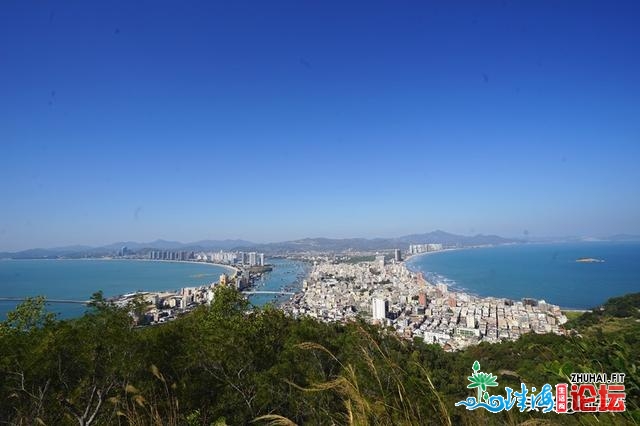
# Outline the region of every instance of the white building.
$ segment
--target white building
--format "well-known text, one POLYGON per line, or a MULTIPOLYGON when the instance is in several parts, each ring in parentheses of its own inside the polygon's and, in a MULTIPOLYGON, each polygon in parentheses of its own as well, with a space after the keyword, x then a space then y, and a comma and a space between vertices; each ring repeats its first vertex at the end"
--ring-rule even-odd
POLYGON ((388 302, 382 299, 373 299, 372 304, 372 313, 373 319, 380 320, 385 320, 388 310, 388 302))

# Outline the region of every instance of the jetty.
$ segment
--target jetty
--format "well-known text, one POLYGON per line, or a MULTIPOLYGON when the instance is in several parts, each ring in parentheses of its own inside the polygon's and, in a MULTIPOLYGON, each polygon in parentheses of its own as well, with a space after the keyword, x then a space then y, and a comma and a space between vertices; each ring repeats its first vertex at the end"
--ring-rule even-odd
MULTIPOLYGON (((68 299, 48 299, 44 299, 46 303, 58 303, 81 304, 87 304, 91 301, 74 300, 68 299)), ((28 297, 0 297, 0 302, 23 302, 29 299, 28 297)))

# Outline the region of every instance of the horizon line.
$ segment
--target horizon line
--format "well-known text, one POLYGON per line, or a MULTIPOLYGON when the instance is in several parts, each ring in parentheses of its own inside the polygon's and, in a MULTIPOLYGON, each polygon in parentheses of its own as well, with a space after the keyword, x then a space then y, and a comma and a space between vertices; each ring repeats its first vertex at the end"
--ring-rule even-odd
POLYGON ((122 240, 104 244, 74 244, 58 245, 45 247, 39 246, 22 249, 0 249, 5 253, 17 253, 32 250, 57 250, 71 248, 78 246, 88 249, 98 249, 114 245, 136 244, 141 245, 163 242, 179 244, 185 246, 199 245, 199 243, 212 242, 220 243, 231 242, 242 242, 248 245, 258 245, 281 244, 299 241, 323 239, 328 240, 366 240, 370 241, 379 240, 391 240, 404 238, 412 236, 419 236, 428 234, 441 233, 456 237, 463 237, 467 238, 480 237, 495 237, 523 242, 531 242, 537 240, 577 239, 586 240, 609 240, 614 237, 618 237, 622 236, 640 240, 640 235, 631 233, 621 232, 604 236, 584 235, 571 235, 557 236, 549 235, 533 236, 529 235, 517 236, 505 236, 494 233, 459 234, 437 229, 436 230, 424 232, 418 232, 390 237, 333 237, 317 236, 313 237, 309 236, 294 239, 273 241, 257 242, 241 238, 205 239, 185 242, 177 240, 172 240, 161 238, 157 238, 151 241, 122 240))

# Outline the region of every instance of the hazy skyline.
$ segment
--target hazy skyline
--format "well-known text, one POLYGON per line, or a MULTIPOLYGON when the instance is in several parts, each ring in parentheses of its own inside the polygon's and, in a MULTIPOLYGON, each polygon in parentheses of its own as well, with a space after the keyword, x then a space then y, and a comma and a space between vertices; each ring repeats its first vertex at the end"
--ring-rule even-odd
POLYGON ((640 27, 640 5, 636 2, 481 2, 456 3, 378 2, 360 6, 334 2, 275 2, 191 3, 127 2, 87 3, 8 1, 0 18, 0 251, 76 244, 99 245, 120 241, 240 239, 262 242, 312 237, 391 237, 440 229, 459 234, 497 234, 508 237, 537 236, 640 234, 640 27))

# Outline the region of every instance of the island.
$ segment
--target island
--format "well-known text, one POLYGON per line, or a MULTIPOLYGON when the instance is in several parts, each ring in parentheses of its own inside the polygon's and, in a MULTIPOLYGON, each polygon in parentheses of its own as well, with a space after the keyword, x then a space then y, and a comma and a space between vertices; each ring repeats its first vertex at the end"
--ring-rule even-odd
POLYGON ((576 259, 576 262, 583 263, 602 263, 606 262, 602 259, 592 258, 583 257, 576 259))

